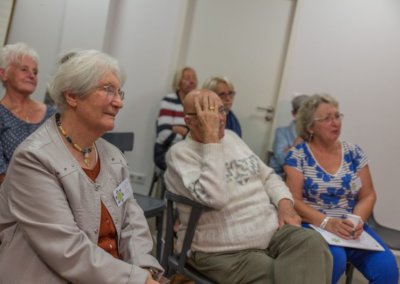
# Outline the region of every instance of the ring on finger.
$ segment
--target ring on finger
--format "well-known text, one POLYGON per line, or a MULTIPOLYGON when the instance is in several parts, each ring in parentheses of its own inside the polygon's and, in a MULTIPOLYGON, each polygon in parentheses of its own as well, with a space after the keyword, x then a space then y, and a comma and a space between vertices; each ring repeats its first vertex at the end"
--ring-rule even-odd
POLYGON ((210 110, 215 110, 215 107, 214 106, 210 106, 209 109, 210 110))

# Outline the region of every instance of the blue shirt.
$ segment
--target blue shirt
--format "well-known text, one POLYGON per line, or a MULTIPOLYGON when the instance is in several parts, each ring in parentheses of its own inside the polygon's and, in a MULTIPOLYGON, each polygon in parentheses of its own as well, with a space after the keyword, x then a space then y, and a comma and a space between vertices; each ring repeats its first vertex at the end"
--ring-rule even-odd
POLYGON ((274 169, 276 173, 280 175, 283 179, 284 173, 283 166, 285 162, 286 155, 286 151, 292 146, 297 136, 296 126, 295 121, 292 121, 289 126, 277 128, 275 133, 275 137, 273 147, 273 154, 269 162, 269 166, 274 169))
POLYGON ((240 137, 242 136, 241 127, 239 122, 237 118, 232 111, 229 111, 226 117, 226 123, 225 128, 228 129, 232 130, 234 132, 240 137))
POLYGON ((38 123, 28 123, 18 118, 9 110, 4 106, 0 103, 0 174, 4 174, 7 170, 8 165, 15 150, 21 142, 37 129, 40 125, 56 112, 54 108, 50 106, 47 106, 45 115, 43 119, 38 123))

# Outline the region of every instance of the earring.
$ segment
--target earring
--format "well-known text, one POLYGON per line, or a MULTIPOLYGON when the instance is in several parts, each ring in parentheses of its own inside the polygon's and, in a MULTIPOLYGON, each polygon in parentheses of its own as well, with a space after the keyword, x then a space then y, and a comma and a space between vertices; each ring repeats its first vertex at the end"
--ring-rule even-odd
POLYGON ((313 137, 313 132, 311 132, 309 136, 309 141, 310 143, 313 137))

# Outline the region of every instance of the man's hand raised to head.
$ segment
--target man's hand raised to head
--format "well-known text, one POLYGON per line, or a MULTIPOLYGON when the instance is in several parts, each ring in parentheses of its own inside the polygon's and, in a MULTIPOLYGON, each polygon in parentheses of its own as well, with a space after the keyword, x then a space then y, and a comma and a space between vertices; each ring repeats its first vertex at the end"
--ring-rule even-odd
POLYGON ((220 109, 223 108, 223 104, 220 98, 214 93, 208 90, 197 90, 188 94, 184 102, 186 118, 184 122, 189 126, 192 138, 197 141, 203 143, 219 143, 219 142, 223 135, 223 129, 225 126, 225 112, 220 113, 220 109))

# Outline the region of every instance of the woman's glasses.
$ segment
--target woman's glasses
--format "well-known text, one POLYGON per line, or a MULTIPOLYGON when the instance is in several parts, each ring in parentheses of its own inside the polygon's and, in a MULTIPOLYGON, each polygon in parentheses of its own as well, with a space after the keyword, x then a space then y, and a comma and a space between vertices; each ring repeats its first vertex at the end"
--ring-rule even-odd
POLYGON ((123 101, 125 96, 125 92, 120 89, 118 89, 111 85, 103 85, 105 86, 97 87, 97 89, 105 92, 110 101, 111 101, 115 98, 116 94, 117 96, 118 94, 120 98, 122 102, 123 101))
POLYGON ((342 121, 343 117, 344 119, 344 114, 341 113, 337 113, 333 115, 329 115, 325 117, 319 118, 315 118, 314 121, 320 122, 324 124, 328 124, 332 122, 333 121, 342 121))

